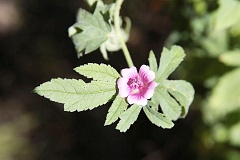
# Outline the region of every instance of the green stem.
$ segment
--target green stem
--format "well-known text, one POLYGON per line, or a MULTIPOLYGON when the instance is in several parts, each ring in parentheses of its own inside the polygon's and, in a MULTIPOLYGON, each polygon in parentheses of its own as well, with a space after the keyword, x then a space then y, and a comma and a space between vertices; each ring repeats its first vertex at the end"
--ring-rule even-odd
POLYGON ((117 0, 116 3, 114 15, 114 24, 116 32, 122 48, 123 52, 129 67, 130 67, 134 66, 129 52, 127 47, 122 37, 121 36, 121 31, 119 19, 120 15, 120 12, 121 6, 124 0, 117 0))

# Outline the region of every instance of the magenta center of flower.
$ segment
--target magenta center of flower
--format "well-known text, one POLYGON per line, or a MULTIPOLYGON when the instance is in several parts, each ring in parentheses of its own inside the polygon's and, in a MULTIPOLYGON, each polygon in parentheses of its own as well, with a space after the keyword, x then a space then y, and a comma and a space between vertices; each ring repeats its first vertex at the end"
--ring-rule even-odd
POLYGON ((127 84, 131 89, 131 94, 135 94, 140 92, 144 89, 145 85, 144 84, 139 76, 138 76, 134 78, 130 78, 127 84))

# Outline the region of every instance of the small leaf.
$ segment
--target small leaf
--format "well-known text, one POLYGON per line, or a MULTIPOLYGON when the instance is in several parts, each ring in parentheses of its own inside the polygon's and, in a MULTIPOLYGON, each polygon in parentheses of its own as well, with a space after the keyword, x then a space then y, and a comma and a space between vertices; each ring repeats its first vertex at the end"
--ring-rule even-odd
POLYGON ((189 107, 193 100, 194 96, 194 89, 190 83, 183 80, 165 80, 163 85, 172 96, 180 103, 183 108, 182 114, 181 117, 185 117, 187 115, 189 108, 189 107))
MULTIPOLYGON (((95 14, 92 14, 83 9, 80 9, 78 14, 77 23, 76 23, 71 27, 73 28, 77 31, 74 35, 72 31, 71 34, 70 34, 76 49, 79 57, 83 55, 83 51, 85 55, 95 50, 108 39, 108 35, 111 31, 110 25, 104 21, 104 19, 100 11, 96 12, 93 13, 95 14)), ((70 32, 74 29, 69 29, 70 32)))
POLYGON ((156 79, 157 82, 160 82, 168 78, 168 77, 178 66, 182 61, 185 56, 184 50, 179 46, 173 46, 170 51, 168 49, 164 48, 161 55, 159 68, 155 79, 156 79))
POLYGON ((182 111, 182 107, 176 102, 176 100, 171 97, 167 91, 163 88, 158 87, 155 89, 155 93, 158 98, 159 103, 161 108, 163 112, 167 118, 173 120, 177 120, 180 116, 182 111))
POLYGON ((125 100, 126 99, 119 97, 121 96, 117 96, 115 100, 113 102, 111 106, 108 111, 107 117, 104 125, 109 125, 115 122, 119 117, 127 108, 128 104, 125 100))
POLYGON ((47 82, 44 83, 34 89, 34 92, 51 100, 52 101, 60 103, 64 103, 75 96, 77 92, 82 92, 84 87, 86 86, 86 84, 85 82, 81 80, 69 79, 64 79, 58 78, 56 79, 52 79, 51 81, 47 82))
POLYGON ((143 109, 146 115, 151 122, 159 127, 166 128, 172 128, 174 125, 174 123, 170 120, 167 118, 162 114, 151 109, 150 107, 146 106, 144 107, 143 108, 143 109))
POLYGON ((120 130, 120 132, 126 132, 130 127, 137 119, 140 112, 142 108, 143 107, 139 107, 139 106, 135 104, 133 105, 124 112, 121 114, 120 119, 121 119, 117 125, 116 129, 120 130))
POLYGON ((90 110, 99 106, 105 104, 116 94, 116 90, 115 83, 99 81, 92 81, 92 82, 87 84, 83 91, 81 93, 77 92, 77 96, 73 99, 69 100, 65 105, 64 107, 64 111, 71 111, 69 112, 76 111, 83 111, 89 109, 91 109, 90 110))
POLYGON ((224 53, 220 55, 219 60, 220 58, 220 61, 229 66, 240 66, 240 50, 236 50, 232 51, 229 51, 224 53))
POLYGON ((148 61, 149 61, 149 65, 151 70, 156 73, 157 71, 158 66, 157 65, 157 61, 155 55, 153 51, 150 51, 148 61))
POLYGON ((102 64, 97 64, 89 63, 89 64, 78 67, 74 69, 77 72, 82 75, 86 76, 88 78, 93 78, 93 80, 101 81, 116 82, 117 78, 121 77, 120 76, 118 72, 112 67, 110 65, 102 64))

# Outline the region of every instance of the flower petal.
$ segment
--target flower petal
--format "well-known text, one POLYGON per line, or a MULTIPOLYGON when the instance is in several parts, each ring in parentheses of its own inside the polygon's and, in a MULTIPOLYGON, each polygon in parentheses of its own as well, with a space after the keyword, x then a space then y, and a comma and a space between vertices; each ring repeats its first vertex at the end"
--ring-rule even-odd
POLYGON ((130 67, 132 68, 123 69, 122 68, 121 73, 124 78, 130 79, 128 78, 133 78, 139 75, 138 74, 136 67, 130 67))
POLYGON ((139 71, 139 74, 144 83, 148 83, 152 81, 153 81, 153 80, 155 77, 155 73, 151 70, 150 70, 149 66, 145 65, 142 65, 139 71))
POLYGON ((138 95, 139 94, 132 94, 128 96, 127 99, 128 103, 131 104, 137 104, 143 106, 147 105, 147 99, 143 97, 138 95))
POLYGON ((120 97, 124 98, 128 96, 130 93, 130 89, 128 85, 127 86, 128 79, 124 78, 119 78, 117 82, 118 90, 119 88, 119 93, 120 97))
POLYGON ((155 88, 156 88, 158 84, 156 82, 152 82, 148 84, 148 87, 143 95, 146 99, 149 99, 153 96, 155 88))

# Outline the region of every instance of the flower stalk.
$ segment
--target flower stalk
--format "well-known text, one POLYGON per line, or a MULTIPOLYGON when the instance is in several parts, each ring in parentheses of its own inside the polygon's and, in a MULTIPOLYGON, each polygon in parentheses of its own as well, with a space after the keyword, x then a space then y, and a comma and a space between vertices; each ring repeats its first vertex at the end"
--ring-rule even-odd
POLYGON ((120 16, 120 12, 121 6, 124 0, 117 0, 116 3, 114 15, 114 25, 117 35, 118 38, 121 45, 121 47, 123 51, 125 57, 129 67, 130 67, 134 66, 133 62, 127 47, 125 41, 124 43, 124 39, 121 36, 120 19, 119 21, 120 16))

